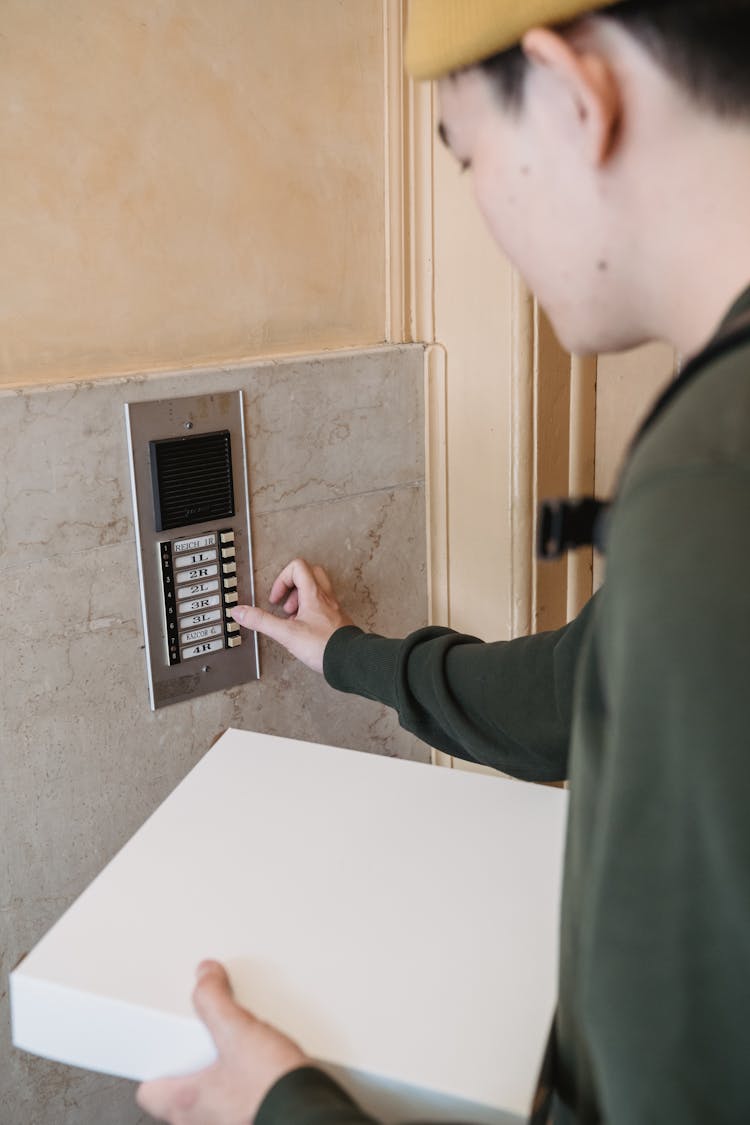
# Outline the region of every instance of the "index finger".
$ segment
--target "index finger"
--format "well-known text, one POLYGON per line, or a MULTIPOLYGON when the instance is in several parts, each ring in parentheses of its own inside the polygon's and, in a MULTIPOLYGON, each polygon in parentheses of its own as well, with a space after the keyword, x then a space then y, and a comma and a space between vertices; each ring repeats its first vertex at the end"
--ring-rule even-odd
POLYGON ((273 583, 269 597, 270 603, 275 604, 286 599, 295 588, 304 596, 313 592, 317 584, 311 568, 304 559, 295 558, 285 567, 273 583))

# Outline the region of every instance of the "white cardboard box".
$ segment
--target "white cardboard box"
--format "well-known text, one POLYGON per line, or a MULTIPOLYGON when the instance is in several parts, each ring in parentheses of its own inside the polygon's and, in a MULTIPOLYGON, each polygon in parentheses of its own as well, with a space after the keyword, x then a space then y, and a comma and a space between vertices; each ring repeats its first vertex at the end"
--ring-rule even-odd
POLYGON ((214 1059, 213 1044, 190 1006, 195 966, 207 956, 226 963, 239 1001, 287 1032, 384 1120, 423 1119, 506 1123, 526 1114, 554 1005, 557 962, 557 919, 567 795, 558 790, 230 729, 11 974, 12 1036, 17 1047, 70 1064, 137 1080, 194 1070, 214 1059))

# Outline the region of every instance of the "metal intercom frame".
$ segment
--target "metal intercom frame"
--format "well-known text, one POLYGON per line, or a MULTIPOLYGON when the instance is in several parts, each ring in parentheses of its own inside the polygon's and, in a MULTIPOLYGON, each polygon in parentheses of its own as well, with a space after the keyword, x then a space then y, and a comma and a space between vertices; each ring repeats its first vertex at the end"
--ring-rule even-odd
MULTIPOLYGON (((161 557, 167 543, 174 543, 214 535, 218 559, 222 553, 221 533, 232 532, 235 552, 238 604, 254 604, 252 549, 243 391, 239 390, 163 400, 127 403, 125 409, 150 706, 152 710, 260 678, 257 634, 242 629, 232 643, 238 645, 171 663, 165 604, 165 583, 173 579, 166 577, 161 557), (157 530, 153 462, 154 443, 209 435, 228 430, 230 437, 233 514, 157 530)), ((220 609, 225 615, 224 592, 222 587, 220 609)), ((218 575, 221 584, 224 572, 219 564, 218 575)))

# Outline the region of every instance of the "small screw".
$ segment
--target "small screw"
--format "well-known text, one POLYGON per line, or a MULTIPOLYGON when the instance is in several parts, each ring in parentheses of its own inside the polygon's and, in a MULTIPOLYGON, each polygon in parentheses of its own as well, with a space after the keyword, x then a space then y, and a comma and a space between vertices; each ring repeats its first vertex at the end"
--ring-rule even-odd
POLYGON ((187 430, 191 430, 193 427, 193 423, 190 421, 186 421, 184 424, 184 428, 187 430))
POLYGON ((202 673, 206 673, 210 671, 210 667, 209 665, 206 665, 202 666, 201 671, 202 673))

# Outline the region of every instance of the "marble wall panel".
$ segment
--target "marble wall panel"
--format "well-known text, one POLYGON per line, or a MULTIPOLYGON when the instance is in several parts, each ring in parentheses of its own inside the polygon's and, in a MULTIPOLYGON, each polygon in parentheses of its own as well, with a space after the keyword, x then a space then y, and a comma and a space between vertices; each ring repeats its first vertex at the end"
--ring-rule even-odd
MULTIPOLYGON (((420 348, 384 348, 368 353, 351 353, 210 371, 175 373, 0 395, 2 457, 0 569, 6 602, 0 658, 0 834, 0 980, 191 768, 223 728, 235 726, 424 760, 428 750, 400 728, 394 715, 373 702, 337 693, 270 642, 261 641, 261 681, 151 713, 148 704, 122 410, 125 401, 243 386, 247 390, 256 591, 263 605, 274 576, 291 557, 301 553, 327 566, 351 615, 365 627, 394 634, 418 627, 426 620, 424 469, 422 451, 422 353, 420 348)), ((0 1080, 6 1125, 140 1125, 142 1118, 132 1101, 133 1085, 47 1063, 10 1049, 6 988, 0 983, 0 1080)))
POLYGON ((268 361, 255 364, 123 377, 21 391, 0 391, 0 570, 73 551, 89 549, 132 539, 132 519, 123 409, 125 403, 236 389, 245 390, 251 496, 258 512, 298 506, 415 482, 423 477, 422 349, 418 347, 383 347, 372 351, 331 353, 323 357, 268 361))
POLYGON ((352 394, 351 375, 344 364, 330 370, 325 359, 311 363, 308 380, 303 383, 293 368, 288 379, 272 368, 260 369, 254 376, 247 409, 248 436, 251 448, 251 463, 264 467, 263 479, 250 481, 257 511, 293 508, 370 489, 413 483, 414 466, 420 463, 422 442, 421 395, 415 395, 413 384, 396 376, 388 365, 360 362, 356 376, 356 391, 352 394), (327 378, 321 378, 315 364, 327 367, 327 378), (373 427, 373 417, 382 421, 373 427))

